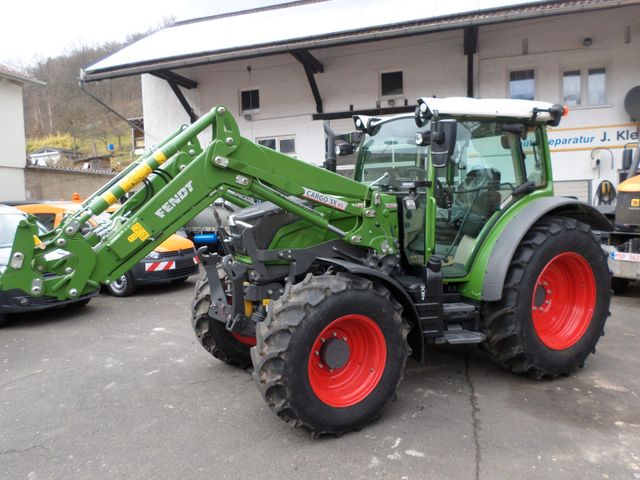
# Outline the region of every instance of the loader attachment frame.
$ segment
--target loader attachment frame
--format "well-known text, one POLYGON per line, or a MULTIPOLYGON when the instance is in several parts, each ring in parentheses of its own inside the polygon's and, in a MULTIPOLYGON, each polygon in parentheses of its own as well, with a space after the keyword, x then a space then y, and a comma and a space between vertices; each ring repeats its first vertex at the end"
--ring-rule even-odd
POLYGON ((338 239, 366 248, 381 256, 396 254, 398 229, 394 198, 334 173, 256 144, 242 137, 235 120, 225 107, 217 106, 192 125, 181 127, 155 148, 141 157, 85 201, 77 213, 65 218, 56 230, 38 238, 34 220, 23 220, 16 233, 8 267, 0 279, 0 289, 18 288, 33 296, 47 295, 61 299, 74 298, 95 289, 100 284, 116 279, 192 218, 220 197, 242 207, 248 206, 242 196, 272 203, 298 217, 323 232, 327 241, 338 239), (100 215, 127 195, 131 195, 109 219, 87 233, 81 228, 89 218, 100 215), (205 148, 201 147, 198 137, 211 126, 212 140, 205 148), (351 228, 346 231, 333 225, 333 219, 351 219, 351 228))

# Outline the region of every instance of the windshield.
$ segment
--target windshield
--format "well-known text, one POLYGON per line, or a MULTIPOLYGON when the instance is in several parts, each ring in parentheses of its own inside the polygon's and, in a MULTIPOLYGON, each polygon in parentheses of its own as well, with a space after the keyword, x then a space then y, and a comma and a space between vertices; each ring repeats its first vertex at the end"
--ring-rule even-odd
POLYGON ((398 190, 403 188, 403 182, 408 182, 426 179, 425 161, 426 147, 416 145, 415 136, 418 130, 413 117, 405 117, 381 123, 373 132, 373 135, 366 134, 359 148, 358 163, 356 167, 355 179, 366 184, 379 187, 385 190, 398 190))

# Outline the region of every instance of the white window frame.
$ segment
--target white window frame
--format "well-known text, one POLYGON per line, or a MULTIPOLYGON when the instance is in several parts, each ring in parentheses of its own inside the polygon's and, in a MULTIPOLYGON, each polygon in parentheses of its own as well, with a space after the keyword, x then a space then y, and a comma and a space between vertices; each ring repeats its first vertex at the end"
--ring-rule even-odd
POLYGON ((381 71, 378 76, 379 82, 379 97, 381 101, 404 99, 405 97, 405 77, 404 70, 400 69, 389 70, 381 71), (382 76, 385 74, 390 74, 393 73, 402 73, 402 91, 400 94, 388 95, 383 95, 382 90, 382 76))
POLYGON ((560 103, 564 103, 564 73, 570 71, 580 71, 580 105, 569 106, 570 109, 587 109, 611 107, 611 74, 610 65, 606 62, 591 62, 580 66, 572 65, 563 65, 560 70, 560 103), (601 104, 592 104, 588 103, 588 82, 589 70, 598 68, 603 68, 605 71, 605 86, 604 90, 605 98, 605 102, 601 104))
POLYGON ((539 94, 538 89, 539 89, 538 72, 536 67, 530 66, 521 66, 523 67, 512 68, 508 69, 506 73, 506 89, 505 98, 512 98, 511 95, 510 85, 511 83, 511 73, 516 72, 529 71, 533 71, 534 79, 534 96, 533 100, 537 100, 539 98, 539 94))
POLYGON ((253 109, 244 110, 242 103, 242 93, 246 92, 257 91, 258 95, 259 102, 261 103, 260 94, 260 88, 254 87, 244 89, 239 89, 238 92, 239 111, 242 115, 246 115, 255 114, 260 112, 260 107, 253 109))
POLYGON ((533 100, 538 100, 538 72, 536 67, 530 66, 521 66, 523 67, 511 68, 507 70, 506 77, 506 98, 511 98, 511 91, 510 87, 511 83, 511 73, 516 72, 533 71, 534 91, 534 96, 533 100))
POLYGON ((283 154, 288 155, 294 158, 297 158, 297 144, 295 135, 283 135, 281 136, 275 136, 255 137, 255 143, 258 143, 262 141, 273 140, 275 141, 276 146, 275 150, 282 154, 280 146, 283 140, 294 140, 294 152, 288 153, 283 154))

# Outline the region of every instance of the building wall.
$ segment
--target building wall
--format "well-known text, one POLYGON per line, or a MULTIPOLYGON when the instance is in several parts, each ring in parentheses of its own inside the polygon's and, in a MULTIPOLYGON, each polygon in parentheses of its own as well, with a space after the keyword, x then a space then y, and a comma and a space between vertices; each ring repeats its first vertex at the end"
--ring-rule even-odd
MULTIPOLYGON (((267 57, 209 65, 179 71, 184 75, 197 81, 200 85, 194 90, 183 90, 197 113, 201 114, 217 104, 224 104, 235 115, 242 135, 252 140, 268 137, 296 136, 296 157, 319 164, 324 160, 324 135, 322 122, 313 120, 312 115, 316 113, 316 105, 302 65, 290 55, 276 55, 267 57), (245 120, 240 111, 240 91, 260 89, 260 112, 252 115, 250 120, 245 120)), ((466 94, 466 60, 462 53, 462 31, 452 32, 316 50, 312 53, 325 66, 325 72, 315 75, 322 98, 325 112, 348 111, 351 105, 355 110, 376 108, 376 103, 379 99, 379 72, 403 70, 404 96, 411 105, 421 95, 451 96, 466 94)), ((146 74, 142 79, 146 145, 152 145, 174 130, 181 123, 188 123, 188 117, 165 81, 146 74)), ((342 134, 353 130, 351 120, 338 120, 332 126, 342 134)), ((400 99, 395 105, 403 105, 400 99)))
POLYGON ((25 169, 26 199, 31 200, 70 200, 72 193, 77 192, 83 200, 95 192, 113 177, 115 173, 91 172, 67 169, 60 169, 31 166, 25 169))
POLYGON ((624 97, 631 88, 640 84, 640 6, 496 25, 481 28, 479 37, 478 72, 479 97, 503 97, 508 95, 508 71, 533 68, 536 76, 536 99, 557 103, 563 103, 562 81, 563 71, 605 67, 607 72, 606 105, 573 107, 559 127, 549 131, 555 181, 585 180, 590 182, 592 194, 601 181, 607 179, 617 185, 618 174, 621 167, 622 148, 626 142, 637 141, 635 129, 624 109, 624 97), (528 54, 523 55, 523 38, 528 45, 528 54), (583 46, 584 38, 591 38, 591 46, 583 46), (562 140, 580 142, 562 144, 562 140))
MULTIPOLYGON (((475 57, 475 79, 476 97, 508 97, 509 70, 533 67, 536 75, 536 99, 562 103, 562 70, 604 66, 607 70, 607 104, 602 106, 574 108, 558 129, 550 132, 550 138, 560 144, 553 147, 555 179, 559 181, 586 180, 582 183, 592 192, 601 180, 608 179, 616 183, 621 161, 622 142, 617 139, 620 130, 632 140, 635 128, 624 111, 623 100, 627 90, 640 83, 640 5, 629 7, 484 26, 480 27, 478 53, 475 57), (561 144, 581 135, 594 140, 576 145, 561 144), (585 37, 591 38, 592 46, 582 46, 585 37), (600 158, 599 168, 591 168, 596 158, 600 158), (523 53, 523 39, 527 39, 527 53, 523 53)), ((263 137, 296 136, 296 157, 319 164, 324 158, 324 135, 321 121, 314 121, 315 103, 302 66, 291 55, 276 55, 267 57, 209 65, 177 71, 199 82, 198 89, 185 92, 195 110, 201 114, 217 104, 225 104, 236 116, 242 135, 254 141, 263 137), (240 90, 260 89, 260 111, 247 120, 240 113, 240 90)), ((412 106, 419 96, 466 96, 467 60, 463 53, 463 31, 453 31, 315 50, 311 53, 324 64, 325 72, 315 75, 326 113, 376 108, 379 97, 380 72, 402 70, 404 79, 404 97, 412 106)), ((188 123, 187 116, 165 81, 146 75, 143 79, 144 112, 148 146, 156 143, 180 123, 188 123)), ((353 130, 350 119, 332 120, 332 126, 339 134, 353 130)), ((582 192, 581 197, 586 201, 591 194, 582 192)), ((395 105, 404 104, 401 98, 395 105)))
POLYGON ((24 168, 26 163, 26 155, 22 90, 21 85, 15 82, 0 78, 0 144, 2 151, 0 158, 0 200, 21 200, 25 198, 24 168))

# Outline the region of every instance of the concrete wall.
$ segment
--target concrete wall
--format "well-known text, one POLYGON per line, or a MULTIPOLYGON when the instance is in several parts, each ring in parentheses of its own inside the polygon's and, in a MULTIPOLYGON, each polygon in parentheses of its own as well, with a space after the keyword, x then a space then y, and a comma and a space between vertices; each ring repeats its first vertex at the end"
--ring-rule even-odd
POLYGON ((0 200, 21 200, 25 198, 25 183, 23 170, 26 163, 26 155, 24 121, 22 94, 22 86, 17 83, 0 77, 0 191, 0 200))
MULTIPOLYGON (((480 27, 478 53, 475 57, 475 96, 487 98, 508 96, 508 75, 511 70, 534 68, 536 76, 536 99, 562 103, 562 73, 567 69, 607 68, 607 104, 594 107, 575 107, 559 127, 550 133, 551 140, 585 136, 594 137, 592 142, 553 147, 555 180, 586 180, 591 191, 605 178, 616 183, 621 161, 622 141, 618 140, 620 130, 632 141, 635 130, 623 108, 623 99, 629 88, 640 84, 640 5, 485 26, 480 27), (593 159, 600 157, 599 168, 592 168, 593 159), (591 46, 582 46, 586 37, 592 40, 591 46), (523 39, 527 41, 528 52, 523 52, 523 39)), ((197 90, 183 90, 197 113, 207 111, 216 104, 225 104, 236 116, 242 134, 253 141, 263 137, 296 136, 296 157, 321 164, 324 154, 324 135, 321 121, 312 119, 315 103, 302 66, 290 55, 275 56, 203 66, 176 71, 199 82, 197 90), (240 90, 260 89, 260 112, 245 120, 240 113, 240 90)), ((404 79, 404 97, 412 106, 419 96, 465 96, 467 68, 464 54, 462 29, 439 33, 315 50, 311 52, 325 66, 325 72, 315 75, 326 113, 348 111, 351 105, 355 110, 376 108, 379 97, 380 72, 402 70, 404 79)), ((148 146, 159 141, 181 123, 188 123, 188 117, 164 80, 146 75, 143 79, 143 103, 148 146)), ((332 120, 334 130, 344 133, 353 129, 351 120, 332 120)))
POLYGON ((78 192, 83 200, 96 191, 116 174, 110 173, 79 171, 68 169, 57 169, 53 168, 29 166, 25 169, 26 199, 31 200, 70 200, 72 193, 78 192))

